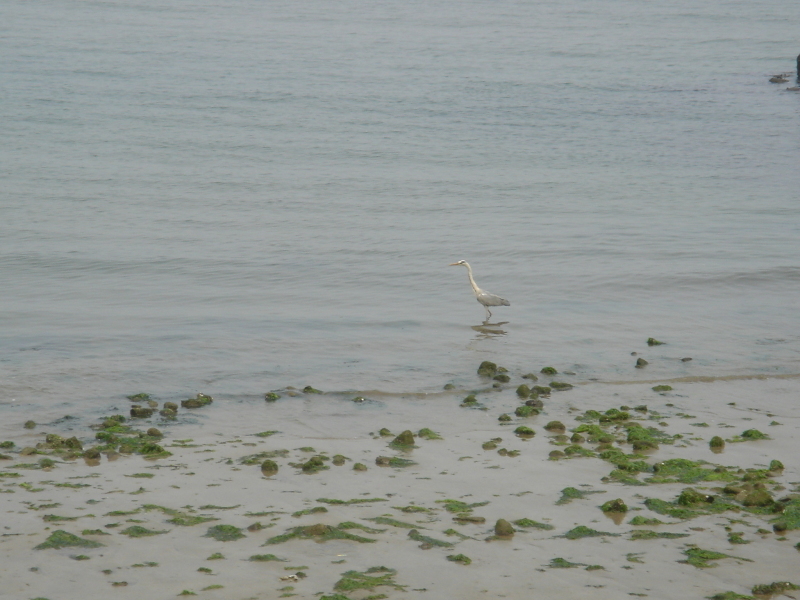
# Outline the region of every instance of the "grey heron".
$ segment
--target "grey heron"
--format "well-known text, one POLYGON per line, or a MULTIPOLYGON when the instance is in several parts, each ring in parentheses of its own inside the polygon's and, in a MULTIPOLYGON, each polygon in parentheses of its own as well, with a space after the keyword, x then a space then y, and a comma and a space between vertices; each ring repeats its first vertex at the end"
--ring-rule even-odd
POLYGON ((448 266, 462 266, 466 267, 468 273, 468 277, 477 301, 484 306, 487 314, 487 322, 491 315, 491 311, 489 310, 489 306, 510 306, 510 302, 500 297, 490 293, 478 287, 473 277, 471 266, 465 260, 461 260, 451 264, 448 266))

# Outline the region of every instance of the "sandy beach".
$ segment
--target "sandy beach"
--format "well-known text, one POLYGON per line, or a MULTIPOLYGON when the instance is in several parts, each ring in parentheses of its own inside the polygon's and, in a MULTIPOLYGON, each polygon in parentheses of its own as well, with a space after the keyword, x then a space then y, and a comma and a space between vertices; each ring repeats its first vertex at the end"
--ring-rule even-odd
POLYGON ((475 402, 462 402, 474 390, 448 390, 435 395, 280 391, 277 401, 216 399, 202 408, 179 408, 177 418, 130 418, 128 405, 119 440, 158 427, 164 438, 151 440, 172 455, 157 458, 105 450, 98 461, 48 447, 47 434, 80 440, 83 452, 102 443, 94 437, 113 426, 110 409, 92 422, 69 419, 25 429, 23 421, 3 424, 4 458, 0 464, 2 598, 65 600, 89 598, 171 598, 182 595, 224 599, 317 598, 586 598, 702 598, 729 591, 748 596, 753 586, 784 581, 798 582, 798 492, 800 488, 796 447, 800 379, 793 377, 661 382, 672 390, 653 391, 658 383, 580 382, 567 374, 539 375, 538 383, 509 372, 510 381, 493 388, 493 379, 476 377, 475 402), (514 414, 525 401, 516 391, 519 385, 547 385, 552 379, 573 384, 574 388, 540 395, 541 414, 523 417, 514 414), (656 446, 635 452, 627 438, 636 427, 659 432, 656 446), (602 512, 603 504, 620 499, 628 512, 602 512), (746 507, 745 497, 760 489, 768 500, 746 507), (412 447, 392 443, 406 429, 414 434, 412 447), (713 452, 708 443, 716 435, 726 440, 723 451, 713 452), (496 536, 501 518, 512 527, 511 535, 496 536), (261 472, 264 460, 274 460, 277 473, 261 472), (405 466, 379 466, 391 458, 409 461, 405 466), (532 437, 513 433, 522 425, 536 432, 532 437), (700 493, 694 504, 686 489, 700 493), (741 434, 755 430, 765 439, 741 434), (39 444, 39 454, 23 454, 39 444), (612 438, 593 439, 601 431, 612 438))

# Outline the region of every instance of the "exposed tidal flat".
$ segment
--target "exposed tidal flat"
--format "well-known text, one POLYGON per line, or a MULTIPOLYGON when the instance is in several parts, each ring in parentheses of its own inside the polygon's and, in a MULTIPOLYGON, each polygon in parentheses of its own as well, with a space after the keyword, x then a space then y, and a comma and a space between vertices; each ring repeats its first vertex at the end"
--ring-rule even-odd
POLYGON ((248 398, 198 395, 173 404, 133 389, 94 414, 38 424, 36 411, 6 410, 0 431, 1 597, 64 599, 95 597, 314 598, 359 600, 366 598, 621 598, 740 598, 767 591, 781 593, 800 583, 800 481, 796 447, 800 378, 791 375, 604 382, 583 380, 556 365, 534 365, 520 372, 484 361, 478 373, 462 375, 472 386, 448 385, 436 394, 282 388, 248 398))

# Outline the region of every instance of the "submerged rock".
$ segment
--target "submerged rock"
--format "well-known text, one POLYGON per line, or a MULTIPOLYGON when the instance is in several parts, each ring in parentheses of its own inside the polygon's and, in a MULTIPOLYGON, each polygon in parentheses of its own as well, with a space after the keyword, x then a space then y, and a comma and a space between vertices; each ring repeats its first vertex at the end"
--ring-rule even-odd
POLYGON ((548 375, 555 375, 559 372, 553 367, 548 366, 543 368, 539 371, 543 374, 548 375))
POLYGON ((493 377, 497 373, 498 369, 496 364, 492 362, 488 361, 483 361, 478 368, 477 374, 484 377, 493 377))
POLYGON ((213 403, 213 397, 200 393, 199 392, 195 398, 181 401, 181 406, 184 408, 199 408, 207 405, 213 403))
POLYGON ((498 519, 495 525, 495 535, 499 537, 510 537, 514 535, 515 530, 511 524, 507 520, 503 519, 498 519))

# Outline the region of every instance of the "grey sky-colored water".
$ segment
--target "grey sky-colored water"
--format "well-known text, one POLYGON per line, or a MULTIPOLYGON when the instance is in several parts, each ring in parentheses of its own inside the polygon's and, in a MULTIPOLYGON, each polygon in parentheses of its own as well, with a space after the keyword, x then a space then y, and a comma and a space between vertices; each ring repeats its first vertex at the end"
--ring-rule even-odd
POLYGON ((677 2, 664 7, 640 0, 569 2, 336 2, 10 2, 0 6, 0 283, 0 402, 86 405, 144 389, 165 398, 195 392, 252 395, 289 384, 333 389, 432 390, 470 374, 484 358, 528 371, 550 364, 583 377, 620 378, 798 371, 800 360, 800 232, 798 126, 800 95, 768 82, 769 75, 794 69, 797 30, 785 2, 677 2), (493 312, 501 326, 480 329, 484 309, 474 301, 464 271, 446 265, 462 258, 471 262, 479 285, 512 301, 493 312), (632 350, 651 360, 646 374, 633 370, 632 350), (643 343, 651 335, 669 343, 652 350, 643 343))

